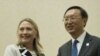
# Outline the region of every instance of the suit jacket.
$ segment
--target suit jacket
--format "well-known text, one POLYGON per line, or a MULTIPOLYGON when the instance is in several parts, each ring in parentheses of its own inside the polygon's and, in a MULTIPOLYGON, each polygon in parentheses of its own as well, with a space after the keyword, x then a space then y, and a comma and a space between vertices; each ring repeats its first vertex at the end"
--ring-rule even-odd
MULTIPOLYGON (((84 40, 81 48, 78 56, 100 56, 100 38, 99 38, 95 36, 93 36, 87 33, 84 40), (88 42, 89 45, 87 45, 88 42)), ((58 52, 58 56, 71 56, 71 50, 72 44, 72 40, 69 41, 60 47, 58 52)))

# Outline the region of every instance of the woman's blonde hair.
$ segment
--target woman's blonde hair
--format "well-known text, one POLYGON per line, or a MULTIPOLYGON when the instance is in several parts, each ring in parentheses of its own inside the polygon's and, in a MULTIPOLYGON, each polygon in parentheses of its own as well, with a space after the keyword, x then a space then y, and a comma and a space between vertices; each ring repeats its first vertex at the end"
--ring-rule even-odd
MULTIPOLYGON (((42 46, 39 41, 40 39, 38 27, 36 23, 30 18, 26 18, 20 21, 18 26, 17 33, 18 34, 19 27, 22 22, 26 21, 30 23, 31 25, 32 23, 32 25, 36 32, 37 32, 36 37, 33 42, 33 48, 37 55, 39 55, 41 52, 42 46)), ((19 39, 17 46, 18 45, 23 46, 23 45, 19 39)))

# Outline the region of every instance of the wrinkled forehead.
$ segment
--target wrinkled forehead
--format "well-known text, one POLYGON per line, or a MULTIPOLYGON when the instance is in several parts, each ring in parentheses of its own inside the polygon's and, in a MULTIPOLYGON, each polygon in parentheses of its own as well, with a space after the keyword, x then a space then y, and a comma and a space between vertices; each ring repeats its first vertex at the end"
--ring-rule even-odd
POLYGON ((32 28, 32 24, 27 21, 23 21, 19 26, 19 27, 24 26, 31 26, 32 28))
POLYGON ((78 9, 71 9, 67 11, 65 15, 66 16, 81 16, 80 10, 78 9))
POLYGON ((19 25, 19 26, 17 30, 19 30, 23 28, 24 29, 32 29, 32 30, 37 32, 37 30, 34 25, 33 26, 30 22, 24 21, 19 25))

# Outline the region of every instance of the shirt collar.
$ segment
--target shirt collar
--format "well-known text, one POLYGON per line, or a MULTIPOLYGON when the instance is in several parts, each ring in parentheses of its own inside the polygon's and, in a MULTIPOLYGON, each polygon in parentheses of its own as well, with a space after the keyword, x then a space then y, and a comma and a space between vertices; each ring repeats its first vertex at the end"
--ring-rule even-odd
MULTIPOLYGON (((80 42, 78 43, 83 43, 84 39, 86 35, 86 31, 85 31, 76 39, 80 42)), ((72 39, 72 43, 73 43, 75 39, 73 37, 72 39)))

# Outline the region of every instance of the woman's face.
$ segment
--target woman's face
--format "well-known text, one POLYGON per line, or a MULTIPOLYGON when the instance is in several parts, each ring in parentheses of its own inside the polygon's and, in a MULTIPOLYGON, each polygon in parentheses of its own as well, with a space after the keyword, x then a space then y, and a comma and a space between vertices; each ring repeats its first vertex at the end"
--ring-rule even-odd
POLYGON ((19 25, 18 30, 18 35, 20 42, 25 44, 26 42, 26 44, 29 43, 33 43, 33 41, 36 36, 36 30, 35 30, 33 25, 30 23, 26 21, 24 21, 19 25))

